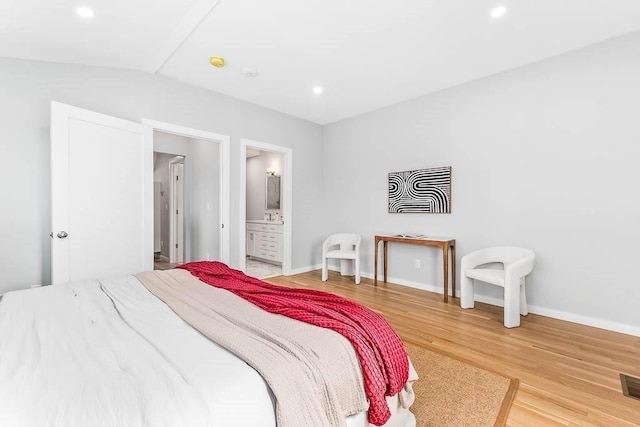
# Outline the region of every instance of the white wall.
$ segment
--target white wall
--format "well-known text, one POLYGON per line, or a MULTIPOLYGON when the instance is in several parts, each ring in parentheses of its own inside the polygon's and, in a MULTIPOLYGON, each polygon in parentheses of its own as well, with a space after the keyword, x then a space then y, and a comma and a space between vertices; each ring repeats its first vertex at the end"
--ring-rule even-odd
MULTIPOLYGON (((328 205, 332 206, 328 232, 351 231, 364 236, 363 272, 373 275, 373 235, 379 233, 412 232, 456 237, 459 257, 478 248, 495 245, 519 245, 533 249, 537 255, 535 271, 529 278, 528 297, 534 312, 640 335, 640 290, 637 276, 640 206, 637 187, 640 182, 640 32, 548 60, 326 126, 323 130, 325 183, 328 205), (387 172, 440 166, 453 166, 452 209, 451 215, 387 214, 387 172)), ((434 250, 393 244, 390 248, 390 276, 413 285, 441 290, 440 256, 434 250), (422 269, 414 269, 414 259, 422 259, 422 269)), ((496 288, 477 287, 484 298, 503 298, 496 288)))
MULTIPOLYGON (((282 214, 281 210, 266 209, 266 172, 267 168, 274 169, 277 173, 282 174, 284 165, 284 156, 279 153, 275 153, 264 151, 260 151, 260 155, 252 157, 247 159, 246 170, 247 175, 246 180, 247 193, 246 196, 246 220, 262 220, 266 212, 273 214, 277 213, 282 214)), ((281 207, 283 204, 283 200, 284 194, 281 187, 281 207)))
POLYGON ((164 77, 133 71, 22 60, 0 59, 0 126, 3 136, 0 146, 0 155, 6 161, 0 172, 3 206, 0 210, 0 233, 4 243, 0 248, 0 294, 7 291, 50 282, 50 220, 49 111, 51 99, 65 103, 138 122, 146 118, 231 136, 231 193, 230 252, 232 265, 238 265, 238 237, 240 137, 292 148, 294 153, 293 248, 292 268, 300 268, 312 264, 313 245, 322 238, 316 225, 319 218, 317 207, 322 203, 321 184, 321 126, 312 123, 164 77))
POLYGON ((191 150, 191 161, 185 164, 185 170, 188 166, 192 170, 188 176, 189 180, 185 180, 185 184, 189 186, 191 195, 189 210, 190 214, 187 225, 190 229, 191 251, 189 260, 214 260, 219 259, 220 251, 220 225, 219 194, 220 171, 217 166, 219 162, 219 144, 209 141, 190 138, 191 150))

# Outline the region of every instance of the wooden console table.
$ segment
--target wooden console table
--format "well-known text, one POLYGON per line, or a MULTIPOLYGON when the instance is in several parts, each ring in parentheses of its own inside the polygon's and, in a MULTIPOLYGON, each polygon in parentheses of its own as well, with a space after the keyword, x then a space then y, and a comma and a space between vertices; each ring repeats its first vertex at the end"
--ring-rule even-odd
POLYGON ((436 247, 440 248, 443 254, 444 302, 448 303, 448 292, 449 252, 451 256, 452 297, 455 298, 455 282, 456 267, 455 244, 455 239, 440 238, 434 237, 417 237, 415 238, 390 235, 376 235, 374 247, 374 285, 377 285, 378 267, 378 252, 379 242, 383 242, 383 272, 384 282, 387 283, 388 249, 388 243, 393 242, 418 245, 436 247))

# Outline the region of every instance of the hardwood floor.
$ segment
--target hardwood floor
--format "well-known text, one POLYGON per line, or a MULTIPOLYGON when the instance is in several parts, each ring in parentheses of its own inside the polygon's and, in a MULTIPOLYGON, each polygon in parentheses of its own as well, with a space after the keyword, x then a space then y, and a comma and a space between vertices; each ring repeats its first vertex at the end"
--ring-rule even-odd
POLYGON ((458 297, 445 304, 441 295, 397 285, 378 282, 375 288, 370 279, 363 279, 360 285, 355 286, 352 279, 331 271, 327 282, 322 282, 320 270, 293 276, 271 278, 269 282, 292 287, 304 287, 332 292, 361 303, 383 314, 405 341, 429 348, 438 348, 488 368, 519 379, 520 385, 508 419, 508 426, 640 426, 640 401, 622 395, 619 374, 624 373, 640 378, 640 338, 531 314, 523 318, 520 328, 507 329, 502 326, 502 308, 479 303, 471 310, 461 310, 458 297))
POLYGON ((171 269, 178 265, 180 264, 178 263, 170 263, 166 257, 162 257, 159 253, 154 253, 154 270, 166 270, 171 269))

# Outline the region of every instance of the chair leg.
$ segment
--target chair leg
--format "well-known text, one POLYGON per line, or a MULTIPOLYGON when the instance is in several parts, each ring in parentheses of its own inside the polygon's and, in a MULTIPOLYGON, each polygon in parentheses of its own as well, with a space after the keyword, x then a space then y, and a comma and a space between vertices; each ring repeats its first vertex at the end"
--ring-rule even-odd
POLYGON ((522 277, 521 279, 520 292, 520 313, 523 317, 524 316, 528 315, 528 308, 526 299, 525 278, 526 277, 522 277))
POLYGON ((520 291, 520 283, 512 283, 506 282, 504 290, 504 327, 511 328, 520 326, 520 300, 521 296, 520 291))
POLYGON ((461 306, 463 309, 474 308, 474 285, 473 280, 465 276, 463 271, 461 276, 461 286, 460 290, 461 294, 460 301, 461 306))
POLYGON ((359 258, 356 258, 354 261, 354 267, 355 283, 356 285, 360 284, 360 262, 359 258))
POLYGON ((328 277, 328 271, 327 258, 325 257, 323 257, 322 266, 322 281, 327 281, 328 277))

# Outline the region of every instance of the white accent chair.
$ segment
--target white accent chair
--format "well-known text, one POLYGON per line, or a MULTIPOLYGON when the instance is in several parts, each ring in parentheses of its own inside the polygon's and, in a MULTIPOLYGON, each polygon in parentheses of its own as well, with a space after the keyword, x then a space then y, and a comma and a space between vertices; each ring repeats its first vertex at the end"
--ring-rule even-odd
POLYGON ((517 247, 492 247, 471 252, 461 258, 461 307, 465 309, 474 307, 474 288, 473 279, 499 286, 504 288, 504 327, 511 328, 520 326, 520 315, 526 316, 528 313, 525 289, 525 277, 533 271, 535 256, 534 252, 528 249, 517 247), (504 269, 488 268, 477 268, 484 265, 498 263, 503 264, 504 269))
POLYGON ((323 244, 322 263, 322 281, 328 280, 328 259, 341 259, 341 275, 350 275, 349 264, 353 264, 353 274, 355 277, 355 284, 360 284, 360 248, 361 238, 358 234, 341 233, 332 235, 325 240, 323 244))

